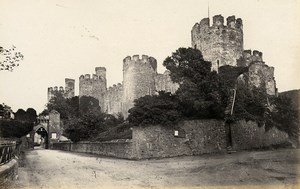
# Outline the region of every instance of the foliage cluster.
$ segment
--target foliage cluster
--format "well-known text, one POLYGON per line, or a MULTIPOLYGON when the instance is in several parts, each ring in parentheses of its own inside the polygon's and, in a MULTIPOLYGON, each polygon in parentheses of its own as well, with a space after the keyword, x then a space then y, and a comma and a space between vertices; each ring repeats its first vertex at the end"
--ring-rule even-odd
POLYGON ((0 120, 0 123, 1 137, 8 138, 19 138, 28 134, 33 129, 34 123, 15 120, 0 120))
POLYGON ((150 96, 148 95, 135 100, 135 106, 129 110, 128 122, 133 123, 138 123, 138 125, 150 125, 159 124, 170 125, 175 122, 179 120, 180 120, 181 116, 180 112, 178 111, 179 107, 178 108, 179 105, 175 95, 171 95, 171 93, 166 93, 162 91, 160 91, 158 95, 150 96))
POLYGON ((204 60, 200 51, 192 48, 180 48, 170 56, 166 58, 163 64, 170 72, 170 76, 173 82, 179 83, 179 88, 175 94, 168 94, 160 92, 159 95, 143 97, 135 101, 135 106, 129 110, 129 115, 128 120, 133 125, 143 125, 160 123, 166 125, 176 124, 180 119, 207 119, 209 118, 220 119, 224 118, 224 113, 227 103, 227 90, 220 76, 215 71, 211 71, 211 63, 204 60))
POLYGON ((78 96, 68 99, 64 98, 62 94, 58 92, 57 94, 56 92, 47 105, 47 111, 44 111, 44 113, 50 112, 54 110, 58 111, 61 115, 61 119, 63 122, 64 135, 74 142, 85 140, 91 140, 101 133, 107 130, 111 127, 116 126, 124 121, 123 115, 119 115, 116 117, 112 115, 103 113, 99 105, 99 101, 93 97, 87 96, 82 96, 80 99, 78 96))
POLYGON ((248 67, 221 66, 218 74, 211 70, 211 63, 204 60, 200 50, 189 48, 180 48, 170 56, 166 58, 163 64, 170 72, 170 76, 173 82, 179 83, 179 88, 175 94, 171 94, 160 92, 158 95, 142 97, 136 100, 133 108, 129 110, 129 115, 128 120, 131 125, 146 125, 155 124, 170 125, 175 124, 182 119, 223 119, 229 122, 245 119, 257 122, 259 126, 265 125, 266 131, 274 126, 286 132, 291 136, 298 137, 299 131, 299 110, 294 108, 293 103, 288 99, 280 96, 276 97, 268 96, 265 88, 257 88, 253 87, 249 88, 247 80, 240 83, 237 82, 241 74, 245 75, 246 80, 247 76, 248 67), (233 114, 226 113, 226 109, 233 107, 233 114), (233 95, 231 89, 235 89, 236 93, 235 100, 233 104, 233 95))
POLYGON ((0 120, 0 129, 2 137, 7 138, 19 138, 26 135, 31 131, 32 131, 34 125, 36 121, 36 116, 37 118, 36 112, 33 108, 29 108, 25 111, 22 109, 18 109, 16 113, 13 115, 15 115, 15 119, 14 120, 10 119, 6 119, 0 120))

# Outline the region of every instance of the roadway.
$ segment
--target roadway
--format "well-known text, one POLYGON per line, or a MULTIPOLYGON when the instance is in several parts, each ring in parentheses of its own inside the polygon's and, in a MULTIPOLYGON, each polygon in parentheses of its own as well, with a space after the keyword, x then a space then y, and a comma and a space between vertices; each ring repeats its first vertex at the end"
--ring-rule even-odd
POLYGON ((294 184, 299 176, 296 169, 300 167, 298 159, 300 151, 299 149, 282 149, 271 151, 262 151, 240 152, 232 154, 218 154, 208 155, 145 160, 136 161, 103 157, 54 150, 37 149, 26 152, 25 157, 20 164, 18 178, 11 188, 38 188, 42 189, 59 188, 164 188, 168 187, 172 188, 176 187, 217 188, 239 188, 242 186, 253 188, 297 188, 294 184))

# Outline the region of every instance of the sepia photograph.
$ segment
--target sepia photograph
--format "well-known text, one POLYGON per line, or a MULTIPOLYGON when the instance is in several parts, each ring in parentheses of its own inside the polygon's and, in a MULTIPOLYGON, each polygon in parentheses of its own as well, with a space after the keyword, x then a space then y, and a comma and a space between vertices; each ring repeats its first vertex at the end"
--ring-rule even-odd
POLYGON ((91 189, 95 188, 135 189, 193 188, 206 189, 230 189, 245 188, 300 189, 300 119, 300 78, 300 25, 299 0, 109 0, 0 0, 0 189, 91 189))

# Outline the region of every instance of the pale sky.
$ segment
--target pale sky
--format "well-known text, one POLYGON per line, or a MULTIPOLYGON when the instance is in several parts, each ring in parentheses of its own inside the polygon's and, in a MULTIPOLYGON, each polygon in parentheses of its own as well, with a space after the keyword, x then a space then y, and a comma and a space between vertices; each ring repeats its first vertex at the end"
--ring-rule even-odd
MULTIPOLYGON (((0 0, 0 45, 7 49, 13 45, 24 55, 24 59, 13 72, 0 71, 0 103, 4 103, 12 107, 14 111, 20 108, 26 109, 30 107, 36 109, 38 113, 43 110, 47 101, 47 87, 64 86, 64 78, 75 78, 75 95, 78 95, 79 79, 80 74, 93 74, 95 67, 100 66, 106 67, 108 86, 122 81, 122 60, 127 56, 147 54, 157 59, 158 63, 158 72, 162 73, 165 69, 162 65, 163 60, 178 48, 191 46, 191 28, 195 23, 208 16, 208 0, 58 0, 0 0)), ((299 56, 300 13, 298 13, 300 1, 291 0, 209 0, 210 19, 213 15, 222 14, 225 19, 232 15, 242 18, 244 30, 244 48, 262 51, 264 61, 270 66, 275 67, 275 77, 279 91, 283 91, 300 88, 299 79, 299 56)))

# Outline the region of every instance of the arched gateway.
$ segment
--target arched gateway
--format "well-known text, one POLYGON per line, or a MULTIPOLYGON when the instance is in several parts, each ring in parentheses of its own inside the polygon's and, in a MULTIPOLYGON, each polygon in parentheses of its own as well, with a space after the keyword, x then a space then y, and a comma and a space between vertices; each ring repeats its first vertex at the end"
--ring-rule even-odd
POLYGON ((40 116, 37 118, 37 122, 33 129, 30 133, 30 138, 32 142, 32 148, 34 148, 34 146, 40 146, 47 149, 51 146, 51 142, 57 141, 60 139, 62 131, 60 125, 60 115, 57 111, 53 110, 49 113, 49 116, 40 116))

